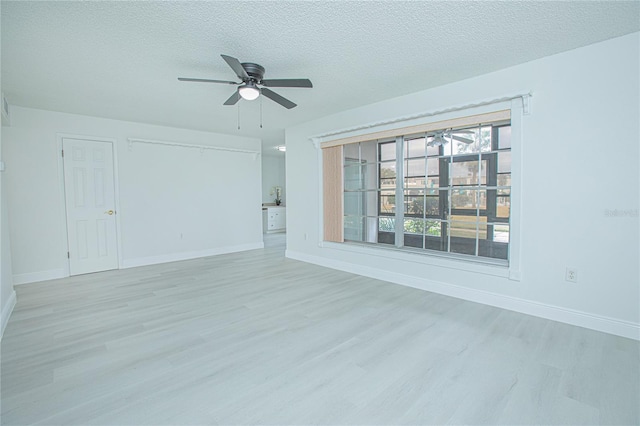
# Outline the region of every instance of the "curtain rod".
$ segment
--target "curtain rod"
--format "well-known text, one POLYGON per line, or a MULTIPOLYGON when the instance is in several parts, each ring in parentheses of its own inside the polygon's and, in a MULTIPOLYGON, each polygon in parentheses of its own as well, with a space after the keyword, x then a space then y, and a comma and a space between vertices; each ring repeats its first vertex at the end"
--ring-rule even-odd
POLYGON ((148 139, 132 138, 128 138, 129 149, 132 149, 133 143, 142 143, 160 145, 182 147, 187 148, 200 149, 201 151, 208 150, 213 150, 233 152, 252 154, 254 155, 254 160, 260 153, 260 151, 249 150, 234 148, 220 147, 205 145, 189 144, 176 142, 162 141, 152 140, 148 139))
POLYGON ((408 116, 399 117, 394 119, 376 122, 344 129, 329 132, 319 135, 310 138, 311 142, 318 147, 320 142, 326 138, 361 130, 408 121, 416 119, 434 116, 446 113, 453 112, 509 101, 516 99, 522 99, 523 105, 523 114, 527 115, 530 111, 530 99, 533 95, 532 91, 515 95, 511 95, 486 101, 457 106, 435 111, 425 112, 408 116))

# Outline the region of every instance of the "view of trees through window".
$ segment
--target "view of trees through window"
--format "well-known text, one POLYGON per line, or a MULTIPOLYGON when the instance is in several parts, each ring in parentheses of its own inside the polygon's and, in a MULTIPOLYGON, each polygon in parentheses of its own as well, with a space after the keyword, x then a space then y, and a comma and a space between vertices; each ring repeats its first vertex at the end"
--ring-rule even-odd
POLYGON ((508 122, 399 137, 390 140, 368 141, 344 146, 344 188, 345 240, 390 245, 402 247, 501 259, 508 259, 511 182, 511 128, 508 122))

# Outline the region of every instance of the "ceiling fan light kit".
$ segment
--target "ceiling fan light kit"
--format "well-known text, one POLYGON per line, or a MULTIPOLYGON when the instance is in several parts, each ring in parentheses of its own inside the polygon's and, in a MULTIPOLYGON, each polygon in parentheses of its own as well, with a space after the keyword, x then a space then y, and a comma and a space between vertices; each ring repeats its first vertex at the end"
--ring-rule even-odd
POLYGON ((267 88, 268 87, 312 88, 313 86, 309 79, 263 79, 265 68, 258 64, 246 62, 241 64, 238 59, 225 55, 220 55, 233 70, 241 81, 238 83, 233 81, 189 78, 178 78, 179 81, 231 84, 240 86, 234 94, 224 102, 224 105, 235 105, 241 98, 247 100, 256 100, 261 94, 288 109, 295 108, 296 104, 267 88))
POLYGON ((259 90, 254 83, 250 82, 240 87, 239 86, 238 91, 241 97, 246 100, 254 100, 258 98, 260 94, 260 90, 259 90))

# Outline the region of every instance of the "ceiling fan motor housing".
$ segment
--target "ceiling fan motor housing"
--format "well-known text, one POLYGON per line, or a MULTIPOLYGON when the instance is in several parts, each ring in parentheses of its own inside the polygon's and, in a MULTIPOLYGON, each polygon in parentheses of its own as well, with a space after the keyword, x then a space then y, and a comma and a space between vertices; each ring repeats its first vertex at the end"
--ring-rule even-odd
POLYGON ((265 72, 265 68, 258 64, 252 63, 241 63, 242 66, 253 81, 258 82, 262 81, 265 72))

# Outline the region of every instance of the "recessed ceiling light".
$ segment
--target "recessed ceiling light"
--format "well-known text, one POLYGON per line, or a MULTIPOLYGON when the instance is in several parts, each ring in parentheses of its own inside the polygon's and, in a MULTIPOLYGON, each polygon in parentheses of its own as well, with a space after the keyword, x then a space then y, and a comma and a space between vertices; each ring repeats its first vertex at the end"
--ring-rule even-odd
POLYGON ((282 152, 286 152, 286 147, 285 145, 281 145, 276 147, 275 147, 278 151, 282 152))

